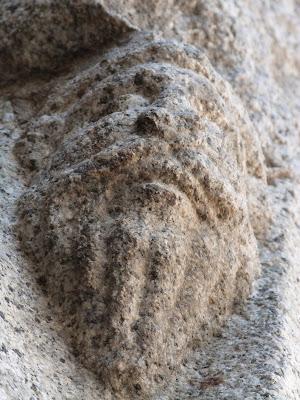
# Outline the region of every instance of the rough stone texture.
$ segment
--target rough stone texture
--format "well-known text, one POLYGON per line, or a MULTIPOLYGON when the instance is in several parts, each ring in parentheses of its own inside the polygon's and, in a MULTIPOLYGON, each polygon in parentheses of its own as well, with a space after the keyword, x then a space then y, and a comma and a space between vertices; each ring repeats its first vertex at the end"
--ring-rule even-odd
POLYGON ((180 399, 299 399, 299 342, 300 321, 297 314, 299 224, 298 198, 299 76, 299 3, 295 1, 176 1, 111 1, 4 1, 1 5, 1 93, 2 103, 1 154, 3 158, 1 191, 3 249, 1 253, 2 276, 1 301, 1 398, 72 399, 180 399), (244 306, 252 281, 259 268, 261 273, 252 296, 244 306), (222 328, 223 321, 231 312, 235 313, 222 328))
POLYGON ((34 175, 31 189, 21 201, 21 236, 27 254, 31 255, 37 268, 38 280, 44 284, 51 298, 60 309, 66 329, 85 364, 103 375, 117 391, 128 384, 131 391, 148 393, 167 380, 186 352, 188 344, 205 337, 229 312, 235 299, 239 301, 247 296, 250 282, 257 267, 256 244, 248 216, 244 178, 247 172, 263 176, 260 153, 253 136, 254 129, 245 112, 226 84, 212 69, 205 56, 194 48, 167 41, 137 37, 124 46, 106 55, 94 65, 67 77, 51 80, 46 102, 25 127, 21 140, 17 144, 17 153, 35 169, 42 171, 34 175))
POLYGON ((83 54, 95 47, 101 47, 134 30, 130 23, 121 19, 107 10, 99 1, 90 0, 40 1, 30 1, 15 0, 2 2, 0 21, 1 25, 0 32, 1 39, 0 51, 1 57, 0 66, 2 77, 6 80, 13 79, 17 75, 26 75, 32 71, 36 73, 60 69, 62 61, 66 62, 65 58, 70 58, 78 53, 83 54))

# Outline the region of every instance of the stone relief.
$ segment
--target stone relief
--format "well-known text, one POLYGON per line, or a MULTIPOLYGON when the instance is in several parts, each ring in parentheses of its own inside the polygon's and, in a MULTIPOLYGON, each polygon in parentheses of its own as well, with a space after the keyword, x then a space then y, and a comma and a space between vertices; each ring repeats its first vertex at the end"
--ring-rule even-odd
POLYGON ((42 90, 47 94, 23 130, 24 134, 16 145, 16 153, 21 161, 32 173, 31 186, 20 201, 21 238, 25 252, 34 262, 39 283, 43 286, 55 308, 66 338, 82 362, 102 378, 116 392, 147 396, 167 382, 191 347, 217 330, 234 305, 247 297, 254 274, 258 271, 256 243, 249 219, 246 192, 246 179, 249 174, 264 179, 260 150, 255 141, 251 122, 227 83, 215 72, 202 52, 191 46, 156 38, 150 35, 133 35, 129 42, 109 50, 101 58, 73 68, 67 75, 51 78, 42 90))

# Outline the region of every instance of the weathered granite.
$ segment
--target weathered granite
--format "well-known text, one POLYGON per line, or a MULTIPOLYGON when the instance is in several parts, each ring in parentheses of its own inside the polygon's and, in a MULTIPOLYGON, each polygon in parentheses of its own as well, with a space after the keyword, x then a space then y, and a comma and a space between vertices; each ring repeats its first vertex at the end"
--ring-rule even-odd
POLYGON ((248 116, 225 82, 214 71, 203 54, 192 47, 139 35, 123 46, 105 54, 96 64, 50 81, 51 89, 44 104, 24 126, 21 139, 16 145, 16 153, 33 172, 31 188, 20 201, 20 236, 26 253, 36 266, 36 274, 58 311, 68 337, 86 366, 98 373, 119 393, 127 385, 132 396, 156 392, 174 372, 190 346, 195 342, 199 343, 216 329, 231 310, 233 303, 242 301, 249 294, 249 286, 258 267, 256 244, 249 219, 246 196, 245 177, 250 174, 265 182, 261 151, 248 116))
POLYGON ((183 399, 187 398, 220 399, 297 399, 299 395, 299 345, 296 334, 300 329, 297 310, 299 222, 298 200, 299 74, 299 2, 221 1, 111 1, 4 1, 2 5, 1 46, 2 147, 1 224, 3 243, 1 254, 3 285, 1 289, 1 364, 2 398, 89 399, 100 398, 183 399), (245 304, 255 273, 261 272, 249 301, 245 304), (235 313, 222 328, 224 318, 235 313))

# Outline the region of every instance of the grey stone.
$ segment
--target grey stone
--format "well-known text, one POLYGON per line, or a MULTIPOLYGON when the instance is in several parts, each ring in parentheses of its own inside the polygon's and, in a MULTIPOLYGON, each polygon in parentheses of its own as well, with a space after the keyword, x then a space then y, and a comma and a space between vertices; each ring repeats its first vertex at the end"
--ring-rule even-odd
POLYGON ((0 34, 1 108, 1 234, 3 245, 0 251, 3 283, 1 290, 1 344, 1 398, 118 399, 295 399, 299 399, 299 320, 297 314, 299 223, 298 199, 299 77, 299 5, 297 1, 194 1, 19 1, 2 1, 0 34))

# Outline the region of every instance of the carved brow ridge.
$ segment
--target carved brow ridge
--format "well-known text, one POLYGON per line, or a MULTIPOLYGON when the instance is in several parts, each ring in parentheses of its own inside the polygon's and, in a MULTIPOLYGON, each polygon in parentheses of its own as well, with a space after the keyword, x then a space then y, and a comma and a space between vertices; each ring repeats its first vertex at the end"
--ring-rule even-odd
MULTIPOLYGON (((199 110, 194 108, 191 103, 195 96, 191 94, 185 82, 181 85, 166 72, 162 73, 160 69, 161 66, 156 64, 141 65, 142 71, 146 71, 150 72, 151 76, 155 77, 157 73, 163 80, 163 85, 160 89, 160 93, 158 92, 155 99, 150 106, 145 108, 145 112, 137 116, 138 123, 143 119, 149 122, 149 116, 145 113, 152 113, 153 115, 157 112, 164 113, 163 117, 170 118, 179 126, 189 122, 193 119, 192 123, 199 123, 199 110), (183 100, 187 102, 189 109, 180 110, 181 105, 178 99, 179 93, 183 100)), ((210 103, 209 116, 212 123, 217 123, 222 130, 227 128, 226 118, 221 119, 225 106, 212 85, 206 78, 200 78, 195 74, 188 70, 176 69, 176 73, 180 73, 181 77, 190 78, 192 86, 197 89, 198 85, 201 90, 201 97, 199 100, 204 108, 207 108, 207 102, 204 98, 214 98, 210 103)), ((87 104, 81 104, 79 109, 71 110, 71 117, 79 111, 79 117, 83 111, 89 104, 89 99, 92 97, 90 92, 86 98, 87 104)), ((175 139, 177 134, 179 141, 185 135, 183 131, 179 133, 171 132, 171 129, 168 129, 168 133, 175 139)), ((113 114, 101 115, 101 112, 97 124, 106 124, 105 119, 113 114)), ((70 121, 65 124, 68 131, 72 128, 74 122, 70 121)), ((65 133, 66 138, 76 135, 76 132, 65 133)), ((85 126, 85 130, 88 130, 92 123, 93 127, 96 121, 92 121, 89 125, 85 126)), ((126 87, 129 83, 125 81, 121 83, 126 87)), ((139 90, 134 90, 134 93, 139 93, 139 90)), ((163 128, 160 128, 161 135, 163 128)), ((139 72, 141 68, 134 72, 139 72)), ((129 78, 126 75, 126 80, 129 78)), ((100 89, 105 89, 105 86, 100 89)))

